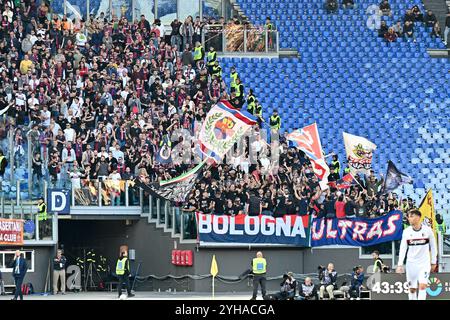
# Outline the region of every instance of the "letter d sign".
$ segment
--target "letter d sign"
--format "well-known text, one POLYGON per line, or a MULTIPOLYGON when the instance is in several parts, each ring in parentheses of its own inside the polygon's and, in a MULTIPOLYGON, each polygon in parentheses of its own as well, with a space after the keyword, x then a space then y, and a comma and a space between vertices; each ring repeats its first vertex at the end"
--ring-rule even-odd
POLYGON ((51 213, 66 214, 70 214, 70 201, 69 203, 70 195, 69 190, 59 189, 49 189, 48 192, 48 198, 47 196, 48 204, 48 211, 51 213))

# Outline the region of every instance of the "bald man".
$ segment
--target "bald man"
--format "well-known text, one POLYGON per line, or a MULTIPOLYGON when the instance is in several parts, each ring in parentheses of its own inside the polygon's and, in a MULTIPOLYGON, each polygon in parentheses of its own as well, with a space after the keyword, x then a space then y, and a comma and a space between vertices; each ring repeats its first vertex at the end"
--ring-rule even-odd
POLYGON ((263 256, 262 252, 257 252, 256 256, 257 257, 253 259, 251 264, 252 268, 252 272, 254 276, 253 283, 253 295, 251 299, 252 300, 256 300, 257 296, 258 288, 258 284, 259 286, 260 284, 263 300, 266 295, 266 272, 267 264, 266 260, 263 256))

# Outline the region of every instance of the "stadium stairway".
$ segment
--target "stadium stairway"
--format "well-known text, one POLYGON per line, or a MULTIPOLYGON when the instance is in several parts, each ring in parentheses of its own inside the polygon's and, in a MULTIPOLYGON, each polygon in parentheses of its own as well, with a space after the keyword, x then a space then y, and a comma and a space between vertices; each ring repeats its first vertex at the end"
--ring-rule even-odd
MULTIPOLYGON (((334 14, 327 14, 323 7, 324 0, 299 0, 294 2, 289 0, 236 0, 240 7, 253 24, 264 24, 266 16, 270 17, 280 33, 280 48, 296 48, 300 54, 300 59, 280 58, 222 58, 221 63, 229 84, 230 67, 235 65, 247 91, 251 87, 263 106, 264 116, 267 120, 274 109, 278 110, 282 119, 282 132, 290 131, 317 121, 323 146, 326 153, 337 152, 343 162, 345 153, 342 137, 342 131, 367 137, 378 146, 374 156, 373 166, 378 173, 385 173, 388 160, 392 160, 400 170, 412 176, 416 182, 399 190, 419 202, 429 187, 434 191, 437 212, 449 214, 450 204, 450 132, 449 128, 450 108, 450 60, 443 58, 430 58, 426 48, 444 49, 443 40, 431 38, 430 33, 420 22, 415 27, 417 42, 408 42, 402 39, 389 45, 376 35, 378 31, 368 28, 371 0, 359 0, 355 9, 340 9, 334 14)), ((401 19, 407 9, 416 4, 424 11, 421 1, 409 0, 390 0, 393 16, 381 18, 391 25, 401 19)))
MULTIPOLYGON (((446 1, 444 0, 423 0, 424 5, 427 10, 431 10, 435 14, 441 28, 442 32, 444 32, 446 15, 448 11, 448 7, 446 1)), ((450 44, 447 44, 447 47, 450 48, 450 44)))

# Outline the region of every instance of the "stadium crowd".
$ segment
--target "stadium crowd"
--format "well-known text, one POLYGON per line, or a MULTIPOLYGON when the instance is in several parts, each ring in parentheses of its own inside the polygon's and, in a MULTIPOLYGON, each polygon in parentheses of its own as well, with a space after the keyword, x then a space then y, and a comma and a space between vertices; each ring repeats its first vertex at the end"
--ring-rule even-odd
MULTIPOLYGON (((402 20, 398 21, 391 26, 387 25, 386 21, 382 21, 379 29, 378 30, 378 36, 385 39, 387 43, 394 42, 399 38, 403 38, 408 41, 416 42, 415 27, 416 23, 423 23, 425 27, 431 30, 431 37, 441 37, 441 28, 434 13, 430 9, 424 15, 418 6, 414 5, 413 7, 407 10, 402 20)), ((388 0, 383 0, 379 6, 382 15, 392 17, 392 11, 388 0)))
MULTIPOLYGON (((44 1, 38 8, 33 0, 22 1, 6 1, 1 4, 0 55, 0 110, 7 110, 0 135, 4 138, 11 127, 14 131, 14 163, 9 164, 11 168, 26 160, 24 150, 26 141, 33 144, 33 184, 38 193, 43 191, 42 181, 47 180, 51 186, 70 187, 73 181, 102 179, 129 180, 141 174, 148 174, 153 180, 173 178, 193 167, 175 158, 169 164, 157 163, 158 152, 164 144, 180 153, 185 146, 194 150, 196 133, 211 106, 221 99, 229 100, 235 107, 245 108, 259 119, 259 125, 252 129, 252 143, 246 143, 243 153, 228 158, 226 163, 210 167, 184 204, 184 210, 233 215, 240 213, 280 216, 284 214, 312 214, 322 217, 373 217, 395 209, 406 209, 415 205, 410 198, 400 201, 396 194, 383 195, 379 194, 383 179, 376 178, 373 172, 367 177, 355 177, 357 182, 349 189, 342 191, 332 188, 323 193, 308 161, 303 152, 290 148, 285 137, 268 143, 261 136, 267 126, 275 133, 279 130, 282 121, 275 111, 267 121, 262 116, 262 107, 250 89, 247 95, 236 71, 232 68, 230 89, 225 83, 214 47, 205 50, 200 43, 202 28, 208 23, 225 24, 223 17, 218 21, 202 21, 188 17, 185 22, 173 21, 171 34, 167 35, 160 21, 155 20, 152 24, 143 16, 132 24, 124 18, 89 17, 87 21, 80 20, 70 21, 65 17, 50 14, 44 1), (174 133, 183 128, 194 136, 193 140, 181 135, 175 140, 174 133), (271 153, 278 148, 281 152, 278 162, 271 161, 271 153), (259 155, 257 163, 249 161, 250 151, 259 155)), ((348 169, 343 170, 336 155, 330 165, 332 173, 330 180, 338 180, 348 169)), ((270 29, 274 26, 268 21, 265 28, 270 29)))

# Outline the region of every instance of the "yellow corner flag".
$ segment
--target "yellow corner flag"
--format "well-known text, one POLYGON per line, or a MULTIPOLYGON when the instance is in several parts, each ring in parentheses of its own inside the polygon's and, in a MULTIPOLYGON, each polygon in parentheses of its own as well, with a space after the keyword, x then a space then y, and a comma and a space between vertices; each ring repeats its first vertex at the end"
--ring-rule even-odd
POLYGON ((218 273, 218 268, 216 260, 215 255, 213 255, 212 259, 210 272, 212 276, 212 299, 216 298, 215 297, 215 285, 214 280, 218 273))
POLYGON ((210 272, 213 277, 215 277, 218 273, 218 268, 216 260, 215 255, 213 255, 212 259, 210 272))
POLYGON ((419 211, 422 213, 421 222, 427 225, 432 228, 435 234, 437 240, 437 231, 435 213, 433 196, 430 188, 421 203, 419 207, 419 211))

